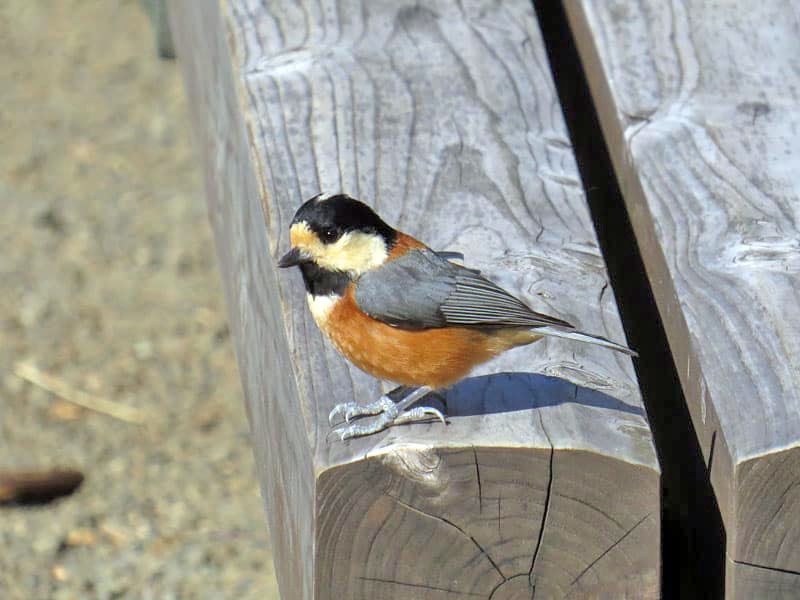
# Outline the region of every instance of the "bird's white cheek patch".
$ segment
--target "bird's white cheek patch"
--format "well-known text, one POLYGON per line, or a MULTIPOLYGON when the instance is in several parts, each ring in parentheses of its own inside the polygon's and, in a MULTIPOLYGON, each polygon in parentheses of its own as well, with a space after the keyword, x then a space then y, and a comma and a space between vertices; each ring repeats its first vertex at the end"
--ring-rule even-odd
POLYGON ((321 266, 328 269, 353 273, 359 275, 384 263, 388 257, 388 252, 384 240, 376 234, 368 234, 360 232, 347 232, 337 242, 323 246, 315 255, 316 262, 321 266))
POLYGON ((319 327, 323 328, 327 321, 331 311, 335 305, 342 297, 336 294, 324 295, 317 295, 307 294, 307 300, 309 307, 311 313, 319 327))

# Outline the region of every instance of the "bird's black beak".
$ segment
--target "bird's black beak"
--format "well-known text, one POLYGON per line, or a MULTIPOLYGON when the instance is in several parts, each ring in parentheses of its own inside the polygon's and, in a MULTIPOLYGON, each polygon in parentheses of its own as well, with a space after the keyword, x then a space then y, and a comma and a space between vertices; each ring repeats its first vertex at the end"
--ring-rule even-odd
POLYGON ((281 258, 278 262, 278 266, 281 268, 286 268, 299 265, 305 263, 310 262, 311 260, 310 256, 297 247, 294 247, 281 258))

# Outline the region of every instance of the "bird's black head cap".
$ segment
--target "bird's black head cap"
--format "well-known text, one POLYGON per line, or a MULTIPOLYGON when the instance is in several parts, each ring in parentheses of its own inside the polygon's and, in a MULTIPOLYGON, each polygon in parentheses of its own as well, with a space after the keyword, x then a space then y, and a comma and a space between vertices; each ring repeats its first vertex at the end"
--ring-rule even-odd
POLYGON ((307 224, 309 228, 317 234, 323 243, 333 243, 345 233, 353 231, 379 235, 383 238, 388 249, 393 246, 397 235, 396 231, 386 223, 366 204, 344 194, 331 195, 319 194, 304 203, 297 211, 293 219, 292 224, 303 222, 307 224))

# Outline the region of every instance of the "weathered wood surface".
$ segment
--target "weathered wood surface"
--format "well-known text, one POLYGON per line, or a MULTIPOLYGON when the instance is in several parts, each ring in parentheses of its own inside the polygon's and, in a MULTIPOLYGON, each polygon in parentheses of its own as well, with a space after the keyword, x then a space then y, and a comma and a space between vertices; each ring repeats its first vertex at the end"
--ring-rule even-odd
POLYGON ((764 0, 757 3, 648 0, 636 3, 576 0, 565 3, 639 244, 658 303, 726 527, 727 547, 726 588, 733 598, 800 597, 800 307, 797 300, 800 285, 800 7, 784 0, 764 0))
POLYGON ((468 260, 537 308, 581 324, 586 330, 624 338, 597 246, 531 6, 524 0, 505 2, 328 1, 320 3, 182 0, 171 5, 173 32, 185 73, 207 175, 209 199, 261 478, 267 504, 281 591, 286 598, 531 598, 574 597, 657 598, 659 563, 659 472, 630 359, 606 350, 554 340, 510 352, 446 394, 450 425, 414 425, 343 443, 330 433, 326 415, 336 402, 375 399, 381 385, 348 365, 321 336, 308 313, 299 275, 275 272, 275 258, 288 247, 288 223, 300 202, 320 191, 345 191, 374 205, 387 220, 439 249, 463 251, 468 260))

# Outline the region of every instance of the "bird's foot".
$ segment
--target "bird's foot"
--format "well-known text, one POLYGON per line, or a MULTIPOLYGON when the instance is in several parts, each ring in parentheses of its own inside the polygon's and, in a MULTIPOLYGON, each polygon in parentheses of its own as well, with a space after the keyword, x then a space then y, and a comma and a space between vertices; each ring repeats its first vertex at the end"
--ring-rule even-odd
POLYGON ((345 422, 349 423, 353 418, 376 415, 393 411, 397 413, 395 402, 391 400, 388 396, 384 395, 375 401, 367 404, 359 404, 355 402, 348 402, 337 404, 329 414, 329 422, 332 426, 339 416, 343 416, 345 422))
POLYGON ((437 409, 430 407, 417 407, 406 410, 401 410, 429 391, 421 388, 397 403, 387 396, 383 396, 376 401, 368 404, 362 405, 352 402, 344 403, 336 405, 329 415, 329 420, 332 424, 339 416, 343 416, 344 420, 348 425, 338 431, 341 440, 369 435, 383 430, 394 425, 416 422, 426 422, 436 418, 446 425, 445 416, 437 409), (363 416, 374 416, 378 415, 376 419, 368 423, 349 423, 352 419, 363 416))

